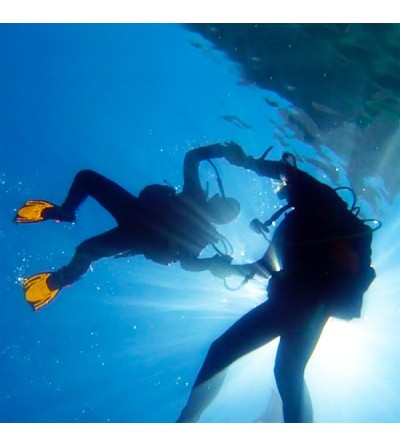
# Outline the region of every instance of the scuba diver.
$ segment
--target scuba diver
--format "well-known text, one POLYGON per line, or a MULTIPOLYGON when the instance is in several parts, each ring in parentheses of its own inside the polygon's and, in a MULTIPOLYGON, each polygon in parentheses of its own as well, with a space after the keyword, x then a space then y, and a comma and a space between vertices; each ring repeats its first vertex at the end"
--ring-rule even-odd
POLYGON ((259 233, 267 233, 269 225, 285 212, 285 216, 275 230, 267 250, 261 259, 251 264, 233 265, 228 261, 213 264, 212 273, 223 278, 233 275, 243 275, 245 283, 256 274, 269 279, 267 287, 268 300, 248 312, 212 343, 190 393, 188 400, 176 422, 197 422, 206 408, 210 405, 222 386, 227 367, 241 357, 279 337, 280 341, 275 360, 274 375, 283 406, 284 422, 313 422, 313 413, 311 401, 304 377, 305 368, 317 344, 318 340, 329 317, 333 316, 349 320, 360 316, 363 295, 375 277, 375 272, 371 265, 371 246, 373 229, 357 217, 355 203, 350 210, 334 189, 324 184, 297 168, 293 154, 285 153, 280 161, 265 161, 266 152, 259 160, 246 155, 238 144, 235 151, 231 142, 232 150, 226 158, 230 163, 278 181, 278 199, 287 199, 287 204, 264 224, 257 220, 252 221, 251 227, 259 233))
POLYGON ((221 193, 208 198, 207 192, 202 189, 199 174, 200 161, 208 160, 215 167, 210 159, 229 156, 230 143, 211 145, 194 149, 186 153, 184 160, 183 175, 184 179, 182 192, 177 195, 174 187, 167 185, 150 185, 144 188, 137 197, 131 194, 114 182, 91 170, 80 171, 75 178, 64 202, 59 206, 43 200, 29 200, 16 212, 15 223, 30 223, 51 220, 67 222, 75 222, 76 211, 87 197, 92 197, 113 216, 117 223, 116 227, 104 233, 84 241, 78 246, 70 263, 56 271, 36 274, 24 280, 23 285, 26 300, 36 311, 52 301, 62 288, 78 280, 89 268, 93 262, 105 257, 111 257, 142 255, 155 262, 166 265, 179 261, 182 268, 191 271, 200 271, 209 270, 215 258, 198 258, 205 246, 212 245, 219 251, 216 245, 221 241, 226 244, 226 240, 216 229, 214 225, 226 224, 234 220, 240 212, 240 206, 237 200, 226 196, 217 171, 217 178, 221 193))

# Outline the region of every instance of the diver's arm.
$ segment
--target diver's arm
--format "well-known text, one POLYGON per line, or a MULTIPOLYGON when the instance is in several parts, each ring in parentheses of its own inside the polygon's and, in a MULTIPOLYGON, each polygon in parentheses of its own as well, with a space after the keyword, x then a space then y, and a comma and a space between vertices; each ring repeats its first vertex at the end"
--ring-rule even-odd
POLYGON ((245 157, 232 161, 232 164, 251 170, 260 176, 264 176, 275 179, 280 180, 284 176, 288 177, 293 168, 287 164, 281 161, 273 161, 261 159, 260 158, 256 159, 251 156, 243 156, 245 157))
POLYGON ((251 156, 247 156, 241 146, 233 142, 226 143, 226 153, 224 156, 231 164, 251 170, 258 174, 258 175, 280 180, 282 176, 288 177, 293 170, 293 167, 282 161, 272 161, 266 160, 262 157, 257 159, 251 156))
POLYGON ((267 265, 264 258, 261 259, 253 263, 243 264, 231 264, 232 258, 228 256, 215 255, 213 258, 201 258, 189 257, 180 260, 181 266, 185 271, 198 272, 208 270, 215 276, 222 278, 233 276, 249 277, 250 278, 256 275, 267 278, 271 276, 270 269, 267 265))
POLYGON ((199 173, 199 163, 208 159, 226 157, 228 150, 228 146, 223 144, 218 143, 211 145, 193 149, 186 153, 184 160, 183 177, 184 177, 183 194, 192 196, 200 193, 204 195, 201 184, 199 173))
POLYGON ((236 269, 236 274, 245 277, 252 277, 256 275, 265 278, 269 278, 275 273, 277 268, 273 261, 276 258, 274 245, 275 244, 271 243, 262 257, 256 261, 252 263, 245 264, 239 265, 230 265, 231 269, 236 269))
POLYGON ((256 276, 260 276, 264 278, 268 278, 272 276, 273 270, 270 265, 266 262, 264 258, 261 259, 252 263, 244 264, 232 264, 230 267, 230 275, 224 275, 229 276, 234 275, 252 278, 252 277, 256 276))
POLYGON ((203 271, 210 270, 215 263, 215 257, 209 258, 197 258, 193 256, 187 256, 189 257, 184 257, 179 260, 182 268, 187 271, 195 272, 199 272, 203 271))
POLYGON ((232 258, 227 255, 216 255, 210 258, 197 258, 193 256, 182 257, 180 260, 181 267, 185 270, 193 272, 209 271, 216 276, 224 278, 228 276, 234 275, 241 276, 245 276, 246 273, 244 273, 239 269, 243 266, 237 265, 231 265, 232 258))
POLYGON ((235 266, 243 273, 247 273, 245 274, 253 276, 257 275, 265 278, 269 278, 272 274, 271 273, 271 268, 265 263, 263 258, 253 263, 235 266))
POLYGON ((288 176, 290 171, 290 167, 286 164, 281 161, 271 161, 267 160, 257 159, 251 156, 247 156, 242 165, 245 168, 253 171, 260 176, 264 176, 275 179, 280 180, 282 176, 288 176))

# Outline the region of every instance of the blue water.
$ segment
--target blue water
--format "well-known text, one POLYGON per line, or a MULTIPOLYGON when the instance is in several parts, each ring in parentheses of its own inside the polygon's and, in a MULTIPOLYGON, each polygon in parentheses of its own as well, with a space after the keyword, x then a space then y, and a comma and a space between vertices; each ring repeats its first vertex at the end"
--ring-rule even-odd
MULTIPOLYGON (((182 164, 185 153, 192 147, 231 140, 240 143, 250 155, 259 156, 269 145, 275 144, 270 158, 279 158, 282 151, 288 149, 307 160, 319 161, 320 165, 303 161, 300 167, 332 185, 349 185, 345 162, 327 146, 321 151, 297 139, 289 130, 277 139, 277 128, 286 126, 278 109, 265 103, 266 92, 239 81, 239 68, 203 39, 177 25, 1 25, 0 30, 0 150, 1 245, 0 260, 0 422, 173 422, 182 408, 210 343, 243 314, 265 299, 265 283, 256 280, 236 292, 227 291, 221 280, 208 273, 186 273, 176 265, 168 267, 152 263, 142 257, 102 260, 77 283, 63 291, 51 305, 35 313, 24 302, 20 281, 25 276, 65 265, 80 241, 113 227, 113 219, 90 199, 81 207, 76 224, 13 225, 12 220, 16 209, 28 198, 42 198, 58 203, 62 201, 75 174, 85 168, 96 170, 137 194, 146 184, 166 181, 179 188, 182 184, 182 164), (226 116, 237 116, 240 120, 226 120, 226 116)), ((385 224, 374 236, 373 259, 378 276, 366 295, 362 319, 350 323, 331 319, 308 366, 307 375, 317 422, 400 422, 400 360, 399 249, 400 195, 393 202, 385 201, 381 178, 367 179, 379 199, 377 208, 364 201, 360 202, 367 217, 379 217, 385 224)), ((202 422, 280 421, 279 404, 267 407, 277 396, 272 370, 276 346, 274 342, 238 361, 230 368, 227 380, 215 403, 203 414, 202 422)), ((241 200, 243 210, 237 222, 219 229, 234 245, 236 262, 252 262, 265 252, 266 242, 247 228, 252 217, 268 218, 278 205, 269 181, 221 161, 217 162, 227 192, 241 200)), ((217 188, 214 172, 206 165, 201 167, 202 180, 213 190, 217 188)), ((283 109, 292 105, 268 91, 283 109)))

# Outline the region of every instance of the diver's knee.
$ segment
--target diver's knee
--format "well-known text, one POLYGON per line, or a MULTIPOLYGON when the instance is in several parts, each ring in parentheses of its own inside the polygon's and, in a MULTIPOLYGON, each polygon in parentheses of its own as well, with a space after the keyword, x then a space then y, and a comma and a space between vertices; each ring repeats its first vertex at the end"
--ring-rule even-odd
POLYGON ((284 370, 281 366, 280 364, 275 363, 274 369, 273 371, 276 383, 277 383, 279 389, 280 384, 283 382, 284 378, 284 370))
POLYGON ((212 374, 215 374, 223 370, 236 360, 232 355, 229 345, 225 342, 223 338, 218 338, 211 344, 207 353, 205 364, 207 364, 209 370, 212 371, 212 374))
POLYGON ((279 389, 283 386, 287 386, 292 383, 296 382, 297 378, 302 376, 301 372, 297 370, 290 365, 286 365, 276 361, 274 368, 274 374, 275 380, 279 389))
POLYGON ((290 366, 278 353, 276 357, 273 371, 274 373, 275 379, 278 379, 284 375, 288 373, 287 372, 290 368, 290 366))
POLYGON ((84 241, 77 246, 75 252, 75 256, 77 256, 81 258, 82 259, 86 259, 89 263, 102 257, 102 256, 98 248, 95 247, 93 243, 92 242, 88 240, 89 241, 84 241))
POLYGON ((212 358, 217 358, 215 359, 221 358, 225 350, 224 345, 221 339, 219 338, 215 340, 211 343, 211 344, 208 351, 207 357, 212 358))
POLYGON ((100 177, 98 173, 92 170, 88 169, 85 169, 78 172, 75 177, 75 182, 84 183, 91 183, 95 178, 100 177))
POLYGON ((304 383, 304 368, 300 368, 290 364, 279 364, 275 364, 274 371, 275 380, 279 391, 283 399, 286 395, 287 397, 287 393, 292 394, 301 389, 304 383))

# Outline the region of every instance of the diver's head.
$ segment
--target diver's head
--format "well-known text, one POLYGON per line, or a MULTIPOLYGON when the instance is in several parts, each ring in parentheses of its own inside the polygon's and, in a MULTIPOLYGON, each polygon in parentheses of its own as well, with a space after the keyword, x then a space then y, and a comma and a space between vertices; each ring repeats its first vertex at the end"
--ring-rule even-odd
POLYGON ((216 194, 208 200, 206 206, 206 211, 211 221, 216 224, 225 224, 229 223, 235 219, 239 215, 240 211, 240 204, 236 199, 228 197, 222 197, 218 194, 216 194))

